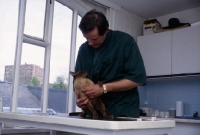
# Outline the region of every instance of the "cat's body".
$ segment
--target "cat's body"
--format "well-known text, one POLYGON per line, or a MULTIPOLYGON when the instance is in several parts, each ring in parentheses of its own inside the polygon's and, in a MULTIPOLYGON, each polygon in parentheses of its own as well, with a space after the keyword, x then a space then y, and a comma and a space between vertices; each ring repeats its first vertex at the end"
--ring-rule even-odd
MULTIPOLYGON (((89 99, 89 101, 86 106, 88 107, 86 109, 82 109, 82 111, 80 115, 85 117, 88 113, 92 113, 94 119, 97 119, 98 117, 97 110, 101 112, 104 118, 111 119, 113 119, 113 115, 110 115, 106 114, 106 110, 105 106, 102 101, 100 97, 95 97, 97 98, 93 98, 89 99)), ((70 73, 74 78, 74 84, 75 92, 77 92, 81 95, 79 96, 82 97, 86 96, 85 93, 81 92, 80 90, 84 89, 84 88, 94 84, 90 79, 86 78, 87 74, 87 72, 85 71, 81 71, 74 73, 75 72, 70 72, 70 73)), ((102 87, 102 83, 99 82, 98 84, 101 88, 102 87)))

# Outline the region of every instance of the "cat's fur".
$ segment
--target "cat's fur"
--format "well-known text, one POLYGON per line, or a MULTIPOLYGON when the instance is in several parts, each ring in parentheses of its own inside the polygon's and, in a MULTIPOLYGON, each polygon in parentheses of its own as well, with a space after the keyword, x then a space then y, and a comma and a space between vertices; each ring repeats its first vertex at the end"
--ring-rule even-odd
MULTIPOLYGON (((82 109, 82 111, 80 115, 80 116, 87 117, 85 116, 89 113, 92 113, 94 119, 97 119, 98 117, 97 111, 100 111, 102 113, 103 117, 109 119, 113 119, 113 115, 110 115, 106 114, 106 110, 105 106, 102 101, 100 97, 95 97, 97 98, 93 98, 89 99, 89 101, 86 106, 88 107, 86 109, 82 109)), ((75 92, 77 92, 81 95, 79 96, 82 97, 86 96, 85 93, 81 92, 80 90, 84 89, 86 87, 94 84, 93 81, 87 78, 86 79, 87 73, 86 71, 81 71, 74 73, 75 72, 70 72, 71 76, 72 75, 74 79, 74 84, 75 92)), ((102 83, 98 82, 98 84, 101 88, 102 87, 102 83)))

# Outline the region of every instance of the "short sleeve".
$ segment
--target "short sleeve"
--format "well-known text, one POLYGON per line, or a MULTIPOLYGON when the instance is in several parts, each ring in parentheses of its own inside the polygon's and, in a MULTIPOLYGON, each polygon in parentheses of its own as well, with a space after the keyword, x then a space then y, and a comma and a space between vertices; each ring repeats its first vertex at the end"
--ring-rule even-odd
POLYGON ((132 37, 131 39, 127 41, 125 49, 125 71, 126 73, 125 78, 132 81, 142 84, 146 84, 146 73, 143 60, 138 47, 136 43, 132 37))

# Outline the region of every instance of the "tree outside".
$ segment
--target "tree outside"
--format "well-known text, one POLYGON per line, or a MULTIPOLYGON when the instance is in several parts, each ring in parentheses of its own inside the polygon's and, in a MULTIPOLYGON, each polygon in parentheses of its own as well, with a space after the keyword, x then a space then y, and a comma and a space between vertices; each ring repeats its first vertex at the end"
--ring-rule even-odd
POLYGON ((62 89, 66 90, 67 88, 67 84, 65 82, 65 78, 62 76, 57 76, 56 79, 57 80, 53 83, 52 88, 61 89, 62 89))
POLYGON ((35 75, 32 79, 31 84, 33 86, 40 86, 40 81, 39 80, 35 75))

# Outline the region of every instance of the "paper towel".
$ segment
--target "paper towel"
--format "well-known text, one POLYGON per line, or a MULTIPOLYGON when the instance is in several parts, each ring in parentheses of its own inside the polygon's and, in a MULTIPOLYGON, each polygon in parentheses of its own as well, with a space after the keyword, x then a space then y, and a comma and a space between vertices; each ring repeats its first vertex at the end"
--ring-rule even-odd
POLYGON ((181 101, 176 101, 176 116, 183 116, 184 114, 184 103, 181 101))

